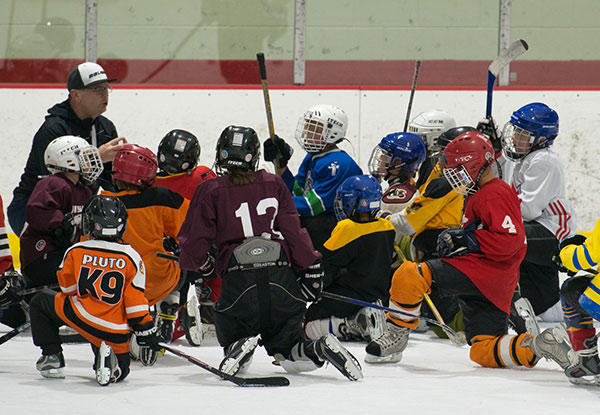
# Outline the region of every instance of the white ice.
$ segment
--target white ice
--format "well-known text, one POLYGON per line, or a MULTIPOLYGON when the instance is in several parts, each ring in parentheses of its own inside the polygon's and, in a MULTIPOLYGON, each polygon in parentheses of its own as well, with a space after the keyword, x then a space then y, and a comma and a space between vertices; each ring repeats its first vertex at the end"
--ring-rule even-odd
MULTIPOLYGON (((96 383, 92 369, 92 352, 88 344, 63 344, 66 361, 66 379, 45 379, 34 368, 41 351, 34 346, 29 332, 23 333, 0 346, 0 414, 99 414, 108 415, 129 414, 234 415, 269 414, 413 414, 590 414, 597 410, 600 388, 576 386, 569 383, 559 366, 552 362, 543 360, 533 369, 492 369, 480 367, 469 360, 469 346, 459 347, 437 337, 431 331, 423 334, 412 333, 401 363, 378 365, 363 363, 365 352, 363 343, 344 343, 362 363, 364 379, 351 383, 331 366, 304 374, 290 375, 272 364, 272 360, 259 346, 247 376, 285 375, 290 379, 290 386, 273 388, 243 388, 222 380, 207 371, 171 354, 161 355, 154 367, 144 367, 138 362, 132 362, 130 375, 124 382, 103 387, 96 383)), ((184 339, 175 340, 174 346, 214 366, 218 364, 223 354, 214 337, 198 348, 189 347, 184 339)), ((0 325, 0 334, 10 329, 0 325)))

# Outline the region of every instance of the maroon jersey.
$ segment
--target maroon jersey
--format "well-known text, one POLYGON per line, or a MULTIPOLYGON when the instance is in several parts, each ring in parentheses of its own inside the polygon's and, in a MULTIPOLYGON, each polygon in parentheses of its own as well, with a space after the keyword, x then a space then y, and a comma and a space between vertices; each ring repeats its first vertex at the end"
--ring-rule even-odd
POLYGON ((526 253, 526 237, 521 214, 520 203, 516 192, 501 180, 496 178, 487 183, 472 196, 466 197, 465 212, 463 218, 463 226, 477 219, 481 220, 481 227, 475 231, 475 235, 480 245, 481 252, 452 258, 442 259, 455 267, 468 276, 483 294, 498 308, 509 314, 511 300, 519 278, 519 266, 526 253))
MULTIPOLYGON (((20 238, 20 254, 21 268, 25 267, 47 253, 55 251, 57 248, 54 243, 54 231, 61 223, 65 214, 72 213, 76 224, 80 224, 83 206, 92 195, 92 191, 80 182, 74 184, 60 173, 40 180, 36 185, 30 197, 26 207, 26 216, 27 224, 20 238)), ((79 241, 80 233, 78 228, 74 241, 79 241)))
POLYGON ((192 200, 186 217, 178 236, 181 248, 180 264, 183 269, 195 270, 201 267, 213 241, 217 243, 218 253, 216 271, 217 275, 223 275, 228 265, 233 249, 249 237, 260 236, 279 241, 295 269, 303 269, 314 263, 320 256, 314 249, 306 231, 301 229, 298 214, 289 190, 279 176, 260 170, 254 173, 255 182, 243 186, 235 185, 225 176, 202 182, 197 188, 192 200))
POLYGON ((216 174, 209 168, 205 166, 197 166, 192 171, 190 175, 186 172, 170 175, 163 173, 159 173, 156 178, 155 186, 167 188, 181 195, 190 201, 198 184, 205 180, 216 177, 216 174))

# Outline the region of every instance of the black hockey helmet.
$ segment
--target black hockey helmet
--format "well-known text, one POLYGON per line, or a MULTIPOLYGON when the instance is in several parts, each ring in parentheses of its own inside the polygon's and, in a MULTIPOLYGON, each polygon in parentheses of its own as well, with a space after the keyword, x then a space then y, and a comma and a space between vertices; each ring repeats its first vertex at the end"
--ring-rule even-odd
POLYGON ((83 209, 82 220, 82 234, 91 236, 94 239, 113 241, 121 240, 125 231, 128 217, 128 213, 124 204, 119 198, 115 197, 98 195, 91 198, 85 205, 83 209))
POLYGON ((457 127, 451 128, 441 133, 436 139, 436 145, 437 149, 441 151, 445 149, 445 148, 452 140, 460 135, 470 131, 478 131, 474 127, 468 126, 459 126, 457 127))
POLYGON ((158 148, 158 166, 160 170, 171 174, 175 174, 185 172, 191 172, 197 165, 201 150, 197 138, 191 133, 185 130, 175 129, 166 134, 162 139, 158 148))
POLYGON ((224 129, 219 138, 216 147, 216 157, 215 162, 217 171, 233 167, 237 167, 252 170, 256 170, 260 155, 260 141, 255 131, 252 128, 232 125, 224 129))

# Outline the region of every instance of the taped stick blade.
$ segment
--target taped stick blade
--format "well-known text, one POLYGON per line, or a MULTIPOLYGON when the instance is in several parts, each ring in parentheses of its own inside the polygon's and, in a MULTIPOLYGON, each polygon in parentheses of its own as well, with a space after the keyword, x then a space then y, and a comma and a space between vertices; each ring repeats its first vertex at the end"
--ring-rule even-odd
POLYGON ((494 77, 498 76, 501 69, 509 63, 524 53, 528 50, 528 45, 522 38, 512 43, 508 48, 504 49, 490 65, 488 69, 490 73, 494 75, 494 77))

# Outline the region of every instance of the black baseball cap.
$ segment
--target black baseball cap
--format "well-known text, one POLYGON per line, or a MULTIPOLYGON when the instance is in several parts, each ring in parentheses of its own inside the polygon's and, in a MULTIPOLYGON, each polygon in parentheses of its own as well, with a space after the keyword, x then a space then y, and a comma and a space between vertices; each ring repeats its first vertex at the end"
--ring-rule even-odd
POLYGON ((85 62, 80 64, 71 71, 68 78, 67 85, 68 90, 77 89, 82 89, 104 82, 113 82, 117 80, 116 78, 108 78, 103 68, 98 64, 91 62, 85 62))

